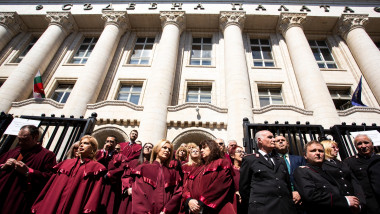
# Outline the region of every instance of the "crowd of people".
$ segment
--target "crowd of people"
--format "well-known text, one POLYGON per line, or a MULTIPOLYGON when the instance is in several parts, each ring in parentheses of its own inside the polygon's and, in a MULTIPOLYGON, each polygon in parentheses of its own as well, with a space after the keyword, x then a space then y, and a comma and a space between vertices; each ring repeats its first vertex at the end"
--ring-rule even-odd
POLYGON ((167 140, 162 140, 154 144, 147 142, 143 144, 137 141, 139 131, 131 130, 129 142, 119 142, 115 136, 107 136, 104 147, 98 151, 98 141, 88 134, 72 145, 64 161, 57 164, 55 154, 41 146, 38 142, 39 133, 37 127, 29 125, 21 128, 18 137, 18 146, 0 156, 0 207, 1 213, 142 213, 160 214, 169 213, 193 214, 220 213, 230 214, 237 213, 264 213, 305 214, 324 213, 380 214, 380 196, 379 172, 380 156, 375 154, 372 140, 366 135, 359 135, 353 138, 358 154, 343 161, 339 160, 339 148, 337 143, 331 140, 311 141, 304 146, 304 156, 289 155, 289 143, 285 137, 280 135, 275 137, 270 131, 264 130, 257 132, 255 136, 258 149, 252 154, 246 154, 243 148, 233 139, 225 143, 223 139, 203 140, 199 144, 191 143, 182 144, 175 151, 172 143, 167 140))

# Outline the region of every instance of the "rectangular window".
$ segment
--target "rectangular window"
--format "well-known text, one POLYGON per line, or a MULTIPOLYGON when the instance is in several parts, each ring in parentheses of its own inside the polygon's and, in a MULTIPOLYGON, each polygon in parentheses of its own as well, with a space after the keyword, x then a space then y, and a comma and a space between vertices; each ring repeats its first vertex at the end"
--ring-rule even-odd
POLYGON ((337 68, 335 61, 331 52, 325 41, 311 40, 309 40, 309 44, 312 50, 314 56, 318 64, 319 68, 337 68))
POLYGON ((98 40, 98 38, 92 37, 86 37, 88 38, 84 38, 79 48, 74 56, 71 61, 71 63, 76 64, 86 64, 86 63, 92 52, 98 40))
POLYGON ((344 110, 349 108, 352 107, 351 100, 351 96, 350 89, 329 89, 332 99, 337 110, 344 110))
POLYGON ((250 39, 250 43, 253 61, 255 67, 273 67, 275 66, 272 53, 271 46, 269 39, 250 39))
POLYGON ((156 38, 142 37, 141 38, 137 38, 137 39, 131 58, 129 64, 149 64, 150 60, 152 56, 152 52, 155 39, 156 38))
POLYGON ((212 87, 210 86, 189 86, 187 92, 186 102, 196 102, 211 103, 211 91, 212 87))
POLYGON ((281 88, 260 88, 258 89, 259 95, 260 106, 263 107, 269 105, 279 104, 283 104, 284 103, 283 101, 281 88))
POLYGON ((31 49, 34 45, 37 42, 38 38, 33 38, 30 42, 17 58, 16 58, 11 62, 14 63, 20 63, 31 49))
POLYGON ((72 90, 74 85, 72 84, 60 84, 56 89, 53 94, 51 98, 52 99, 60 103, 66 103, 67 100, 72 90))
POLYGON ((206 38, 200 37, 202 38, 194 38, 193 37, 191 54, 190 65, 211 65, 212 59, 212 38, 206 38))
POLYGON ((142 89, 142 86, 140 85, 122 85, 119 91, 119 93, 117 99, 117 100, 121 100, 130 102, 135 104, 138 105, 142 89))

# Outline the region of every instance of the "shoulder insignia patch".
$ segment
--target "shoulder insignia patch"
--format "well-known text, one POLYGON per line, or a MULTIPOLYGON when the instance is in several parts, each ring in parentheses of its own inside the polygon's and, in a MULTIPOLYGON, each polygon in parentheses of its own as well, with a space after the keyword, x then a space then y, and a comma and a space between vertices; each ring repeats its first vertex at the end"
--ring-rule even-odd
POLYGON ((256 154, 256 158, 259 158, 261 156, 258 154, 256 154))

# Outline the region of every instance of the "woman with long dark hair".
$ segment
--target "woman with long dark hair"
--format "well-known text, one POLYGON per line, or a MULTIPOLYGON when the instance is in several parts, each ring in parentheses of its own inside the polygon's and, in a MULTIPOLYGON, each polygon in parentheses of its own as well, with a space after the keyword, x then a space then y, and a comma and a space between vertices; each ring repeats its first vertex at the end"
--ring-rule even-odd
POLYGON ((151 156, 150 164, 143 163, 136 168, 134 173, 135 177, 135 181, 132 186, 132 213, 149 213, 154 214, 161 213, 178 213, 182 189, 182 181, 179 172, 174 168, 170 168, 169 164, 173 156, 173 146, 168 140, 160 140, 154 147, 151 156))
POLYGON ((150 161, 152 151, 153 147, 153 144, 148 142, 149 143, 145 143, 141 151, 139 158, 131 161, 125 165, 124 172, 121 179, 122 183, 122 200, 120 205, 119 212, 121 214, 128 214, 132 213, 132 185, 135 181, 133 175, 132 177, 133 172, 135 172, 136 167, 143 163, 148 164, 150 161))
POLYGON ((183 196, 182 211, 186 213, 225 213, 231 214, 235 213, 232 203, 233 201, 234 189, 231 165, 229 160, 225 159, 222 154, 217 143, 212 140, 205 140, 200 143, 201 155, 203 164, 195 170, 191 172, 184 186, 183 196))

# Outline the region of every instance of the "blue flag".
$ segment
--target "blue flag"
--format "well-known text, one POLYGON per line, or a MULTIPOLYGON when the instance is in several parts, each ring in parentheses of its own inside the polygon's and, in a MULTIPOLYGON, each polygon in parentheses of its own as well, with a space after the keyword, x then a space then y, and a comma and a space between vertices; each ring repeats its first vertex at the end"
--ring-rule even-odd
POLYGON ((351 104, 354 106, 366 106, 366 105, 362 103, 361 97, 362 89, 362 75, 360 79, 360 80, 356 89, 353 95, 352 94, 351 104))

